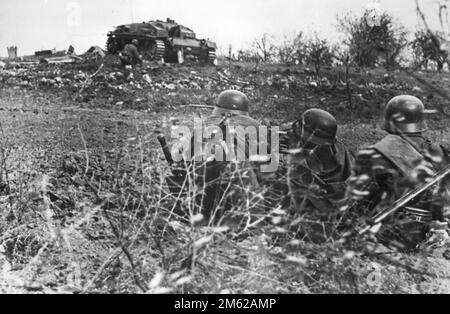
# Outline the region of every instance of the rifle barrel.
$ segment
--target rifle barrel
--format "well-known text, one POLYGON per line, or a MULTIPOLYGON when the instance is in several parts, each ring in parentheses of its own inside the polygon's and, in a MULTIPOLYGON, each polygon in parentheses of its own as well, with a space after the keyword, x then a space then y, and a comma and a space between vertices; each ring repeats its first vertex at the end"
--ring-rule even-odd
POLYGON ((181 105, 180 107, 184 108, 185 107, 199 108, 208 109, 212 109, 216 108, 214 106, 198 104, 190 104, 188 105, 181 105))
POLYGON ((393 207, 383 210, 378 214, 371 219, 368 226, 360 231, 359 233, 362 234, 366 232, 376 225, 380 223, 384 220, 389 216, 401 208, 405 206, 413 199, 434 185, 442 180, 450 174, 450 166, 440 171, 428 182, 418 187, 406 194, 394 203, 393 207))
POLYGON ((159 134, 157 137, 158 140, 162 148, 165 158, 171 167, 171 164, 172 166, 174 162, 172 156, 172 155, 168 146, 164 135, 163 134, 159 134))

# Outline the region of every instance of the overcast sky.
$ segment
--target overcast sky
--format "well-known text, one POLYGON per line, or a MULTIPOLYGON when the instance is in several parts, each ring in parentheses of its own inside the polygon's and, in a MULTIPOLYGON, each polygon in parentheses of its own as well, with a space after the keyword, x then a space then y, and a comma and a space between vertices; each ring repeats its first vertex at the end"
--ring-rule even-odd
MULTIPOLYGON (((194 30, 199 37, 213 39, 224 49, 231 44, 235 50, 245 47, 256 37, 266 32, 281 37, 285 34, 292 34, 300 30, 308 32, 316 31, 321 35, 333 40, 337 40, 336 23, 336 15, 351 11, 361 13, 373 0, 192 0, 22 0, 0 0, 0 56, 6 56, 6 46, 17 45, 19 49, 19 55, 30 54, 37 50, 55 48, 59 50, 67 49, 70 43, 75 47, 77 53, 81 53, 93 45, 105 46, 106 34, 117 25, 132 22, 139 22, 170 17, 194 30)), ((415 0, 379 0, 381 8, 397 16, 405 26, 414 31, 417 24, 417 17, 415 13, 415 0)), ((419 0, 423 7, 430 15, 438 10, 437 0, 419 0)))

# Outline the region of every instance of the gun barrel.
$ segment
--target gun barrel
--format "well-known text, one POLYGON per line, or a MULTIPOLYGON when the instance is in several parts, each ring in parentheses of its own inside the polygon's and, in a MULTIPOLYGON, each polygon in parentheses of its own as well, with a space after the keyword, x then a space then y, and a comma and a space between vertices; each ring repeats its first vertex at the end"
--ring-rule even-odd
POLYGON ((387 209, 388 210, 383 210, 377 215, 371 219, 368 226, 359 232, 361 235, 369 230, 374 226, 380 223, 384 220, 389 216, 401 208, 405 206, 412 200, 416 197, 424 192, 434 185, 441 181, 450 174, 450 166, 439 172, 430 180, 426 183, 418 187, 410 192, 406 194, 394 203, 392 207, 387 209))

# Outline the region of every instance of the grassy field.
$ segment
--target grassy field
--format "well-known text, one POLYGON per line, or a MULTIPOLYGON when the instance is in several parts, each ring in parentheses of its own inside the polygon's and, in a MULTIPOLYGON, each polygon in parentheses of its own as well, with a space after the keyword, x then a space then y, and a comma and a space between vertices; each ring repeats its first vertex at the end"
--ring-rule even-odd
MULTIPOLYGON (((103 68, 93 77, 99 65, 81 65, 58 68, 50 66, 34 69, 10 69, 0 72, 1 173, 0 201, 0 292, 37 293, 165 293, 441 293, 450 292, 450 253, 446 248, 409 255, 375 250, 367 242, 353 245, 334 239, 320 245, 299 241, 282 241, 273 232, 273 226, 257 225, 245 232, 199 225, 176 215, 176 201, 168 192, 163 180, 168 171, 156 140, 155 131, 168 129, 174 123, 191 125, 194 116, 208 116, 209 110, 184 107, 189 104, 212 104, 219 93, 228 88, 237 88, 247 93, 252 103, 252 115, 265 123, 280 125, 294 120, 307 108, 319 107, 334 113, 340 123, 339 138, 353 151, 377 141, 385 134, 376 127, 381 118, 383 104, 392 96, 407 93, 421 97, 429 108, 438 111, 429 117, 430 137, 450 147, 448 102, 438 91, 449 91, 449 74, 416 73, 420 81, 405 72, 352 70, 349 78, 345 78, 345 69, 323 69, 319 78, 303 67, 266 66, 255 71, 247 64, 225 64, 215 68, 149 64, 138 71, 123 73, 112 67, 103 68)), ((184 206, 192 206, 192 199, 184 199, 184 206)))

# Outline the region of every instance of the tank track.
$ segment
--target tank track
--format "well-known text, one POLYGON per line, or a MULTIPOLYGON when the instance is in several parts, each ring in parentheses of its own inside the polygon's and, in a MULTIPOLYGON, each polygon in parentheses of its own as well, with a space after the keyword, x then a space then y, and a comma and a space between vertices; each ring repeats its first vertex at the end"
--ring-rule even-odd
POLYGON ((164 57, 166 53, 166 46, 164 42, 165 41, 159 40, 155 40, 156 48, 154 56, 155 59, 159 60, 163 58, 165 58, 164 57))
POLYGON ((210 49, 209 51, 208 49, 208 63, 214 64, 215 61, 217 57, 216 55, 216 51, 214 49, 210 49))

